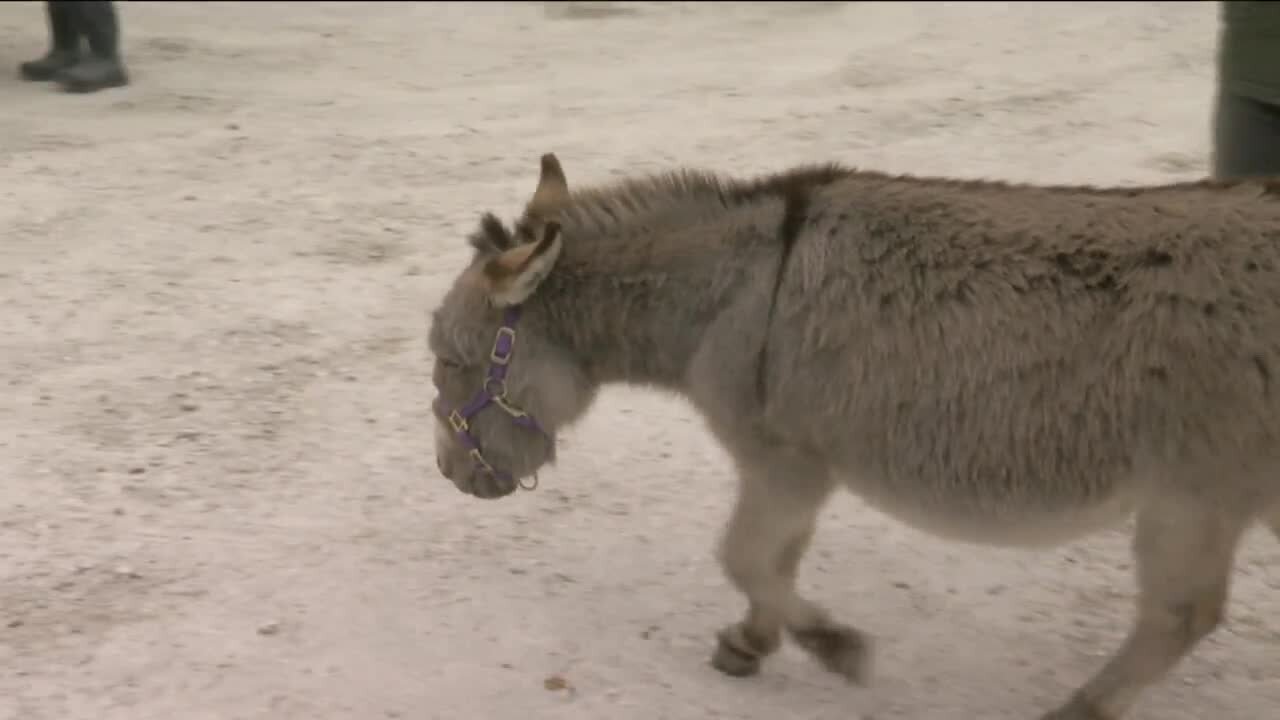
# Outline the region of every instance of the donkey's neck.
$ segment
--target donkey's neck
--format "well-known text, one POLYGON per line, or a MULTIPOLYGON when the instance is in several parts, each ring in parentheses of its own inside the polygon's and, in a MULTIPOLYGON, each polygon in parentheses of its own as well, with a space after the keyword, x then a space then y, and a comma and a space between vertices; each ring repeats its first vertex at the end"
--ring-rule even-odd
POLYGON ((547 323, 546 331, 563 348, 573 355, 596 384, 621 383, 650 385, 681 391, 691 362, 709 326, 737 292, 730 273, 721 272, 731 250, 725 246, 684 247, 680 252, 670 252, 661 240, 651 243, 644 239, 605 238, 587 252, 568 252, 538 290, 535 313, 547 323))
MULTIPOLYGON (((780 255, 780 237, 795 232, 786 222, 816 188, 850 176, 853 171, 834 165, 805 165, 777 174, 741 180, 688 170, 630 180, 575 194, 573 204, 562 214, 565 242, 562 257, 535 296, 549 323, 547 330, 576 355, 597 383, 624 382, 657 385, 680 391, 707 332, 731 305, 737 310, 736 321, 764 324, 780 255)), ((736 353, 751 353, 750 344, 763 341, 763 333, 738 333, 743 339, 736 353)))

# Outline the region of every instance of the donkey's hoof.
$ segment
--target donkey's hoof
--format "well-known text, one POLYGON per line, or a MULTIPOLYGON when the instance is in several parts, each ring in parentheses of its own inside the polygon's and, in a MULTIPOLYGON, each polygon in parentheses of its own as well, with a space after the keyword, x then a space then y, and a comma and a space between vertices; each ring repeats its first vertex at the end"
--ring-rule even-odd
POLYGON ((850 627, 839 625, 833 625, 810 629, 793 631, 792 636, 797 643, 819 661, 827 670, 843 677, 851 683, 865 684, 870 673, 871 643, 862 632, 850 627))
POLYGON ((741 678, 755 675, 759 672, 763 655, 767 654, 767 648, 755 648, 738 626, 732 626, 721 631, 717 636, 717 647, 711 659, 711 666, 728 676, 741 678))
POLYGON ((1067 704, 1041 717, 1040 720, 1115 720, 1111 716, 1104 713, 1082 695, 1077 693, 1067 704))
POLYGON ((732 677, 743 678, 755 675, 759 672, 761 664, 760 658, 741 651, 721 641, 719 642, 711 660, 712 667, 724 674, 732 677))

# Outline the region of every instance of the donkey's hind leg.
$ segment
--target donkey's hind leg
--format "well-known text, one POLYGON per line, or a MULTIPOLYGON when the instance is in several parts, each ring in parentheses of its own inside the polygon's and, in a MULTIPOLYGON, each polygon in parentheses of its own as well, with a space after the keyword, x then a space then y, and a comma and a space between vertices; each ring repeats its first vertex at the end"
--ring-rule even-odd
POLYGON ((1145 688, 1159 681, 1206 636, 1218 627, 1225 612, 1234 555, 1245 528, 1251 523, 1247 515, 1213 507, 1201 498, 1170 492, 1139 511, 1133 547, 1138 581, 1137 618, 1124 644, 1110 661, 1063 706, 1041 720, 1117 720, 1123 716, 1145 688))
POLYGON ((720 631, 712 666, 731 676, 747 676, 758 672, 761 660, 779 647, 783 628, 788 629, 799 643, 831 669, 853 680, 861 677, 867 645, 858 631, 833 623, 824 610, 798 594, 795 586, 799 565, 814 532, 817 515, 834 486, 825 468, 803 459, 772 456, 762 462, 740 462, 740 492, 720 548, 720 560, 730 581, 746 595, 749 605, 745 619, 720 631))

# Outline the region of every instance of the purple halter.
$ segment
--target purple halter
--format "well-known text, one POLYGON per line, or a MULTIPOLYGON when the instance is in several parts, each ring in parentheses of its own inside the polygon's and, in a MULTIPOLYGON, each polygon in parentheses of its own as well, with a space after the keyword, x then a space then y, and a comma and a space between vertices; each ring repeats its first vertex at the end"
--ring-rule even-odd
MULTIPOLYGON (((489 366, 482 386, 470 402, 460 409, 451 410, 447 419, 458 440, 468 449, 470 457, 477 467, 506 485, 511 484, 512 474, 496 468, 484 458, 479 442, 471 432, 470 421, 484 409, 493 404, 503 410, 519 426, 539 433, 550 442, 550 436, 532 416, 510 403, 506 397, 506 376, 513 353, 516 336, 516 326, 521 314, 520 306, 512 306, 505 310, 502 325, 498 328, 489 359, 489 366)), ((519 488, 532 491, 537 485, 536 472, 530 484, 519 482, 519 488)))

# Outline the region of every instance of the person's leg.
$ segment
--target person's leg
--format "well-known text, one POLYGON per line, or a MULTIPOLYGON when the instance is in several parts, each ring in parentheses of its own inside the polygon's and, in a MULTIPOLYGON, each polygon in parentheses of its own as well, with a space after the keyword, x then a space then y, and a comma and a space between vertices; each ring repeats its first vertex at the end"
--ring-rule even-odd
POLYGON ((128 77, 119 51, 119 25, 114 3, 109 0, 83 0, 75 3, 77 10, 75 17, 78 29, 88 42, 89 52, 76 64, 59 72, 56 78, 63 88, 72 92, 90 92, 128 84, 128 77))
POLYGON ((1219 88, 1213 122, 1213 175, 1220 180, 1259 176, 1280 176, 1280 105, 1272 105, 1219 88))
POLYGON ((51 0, 45 3, 51 39, 50 48, 44 56, 39 59, 22 63, 19 68, 20 76, 29 81, 43 81, 52 80, 58 72, 72 66, 79 60, 80 36, 74 19, 75 11, 73 3, 62 0, 51 0))

